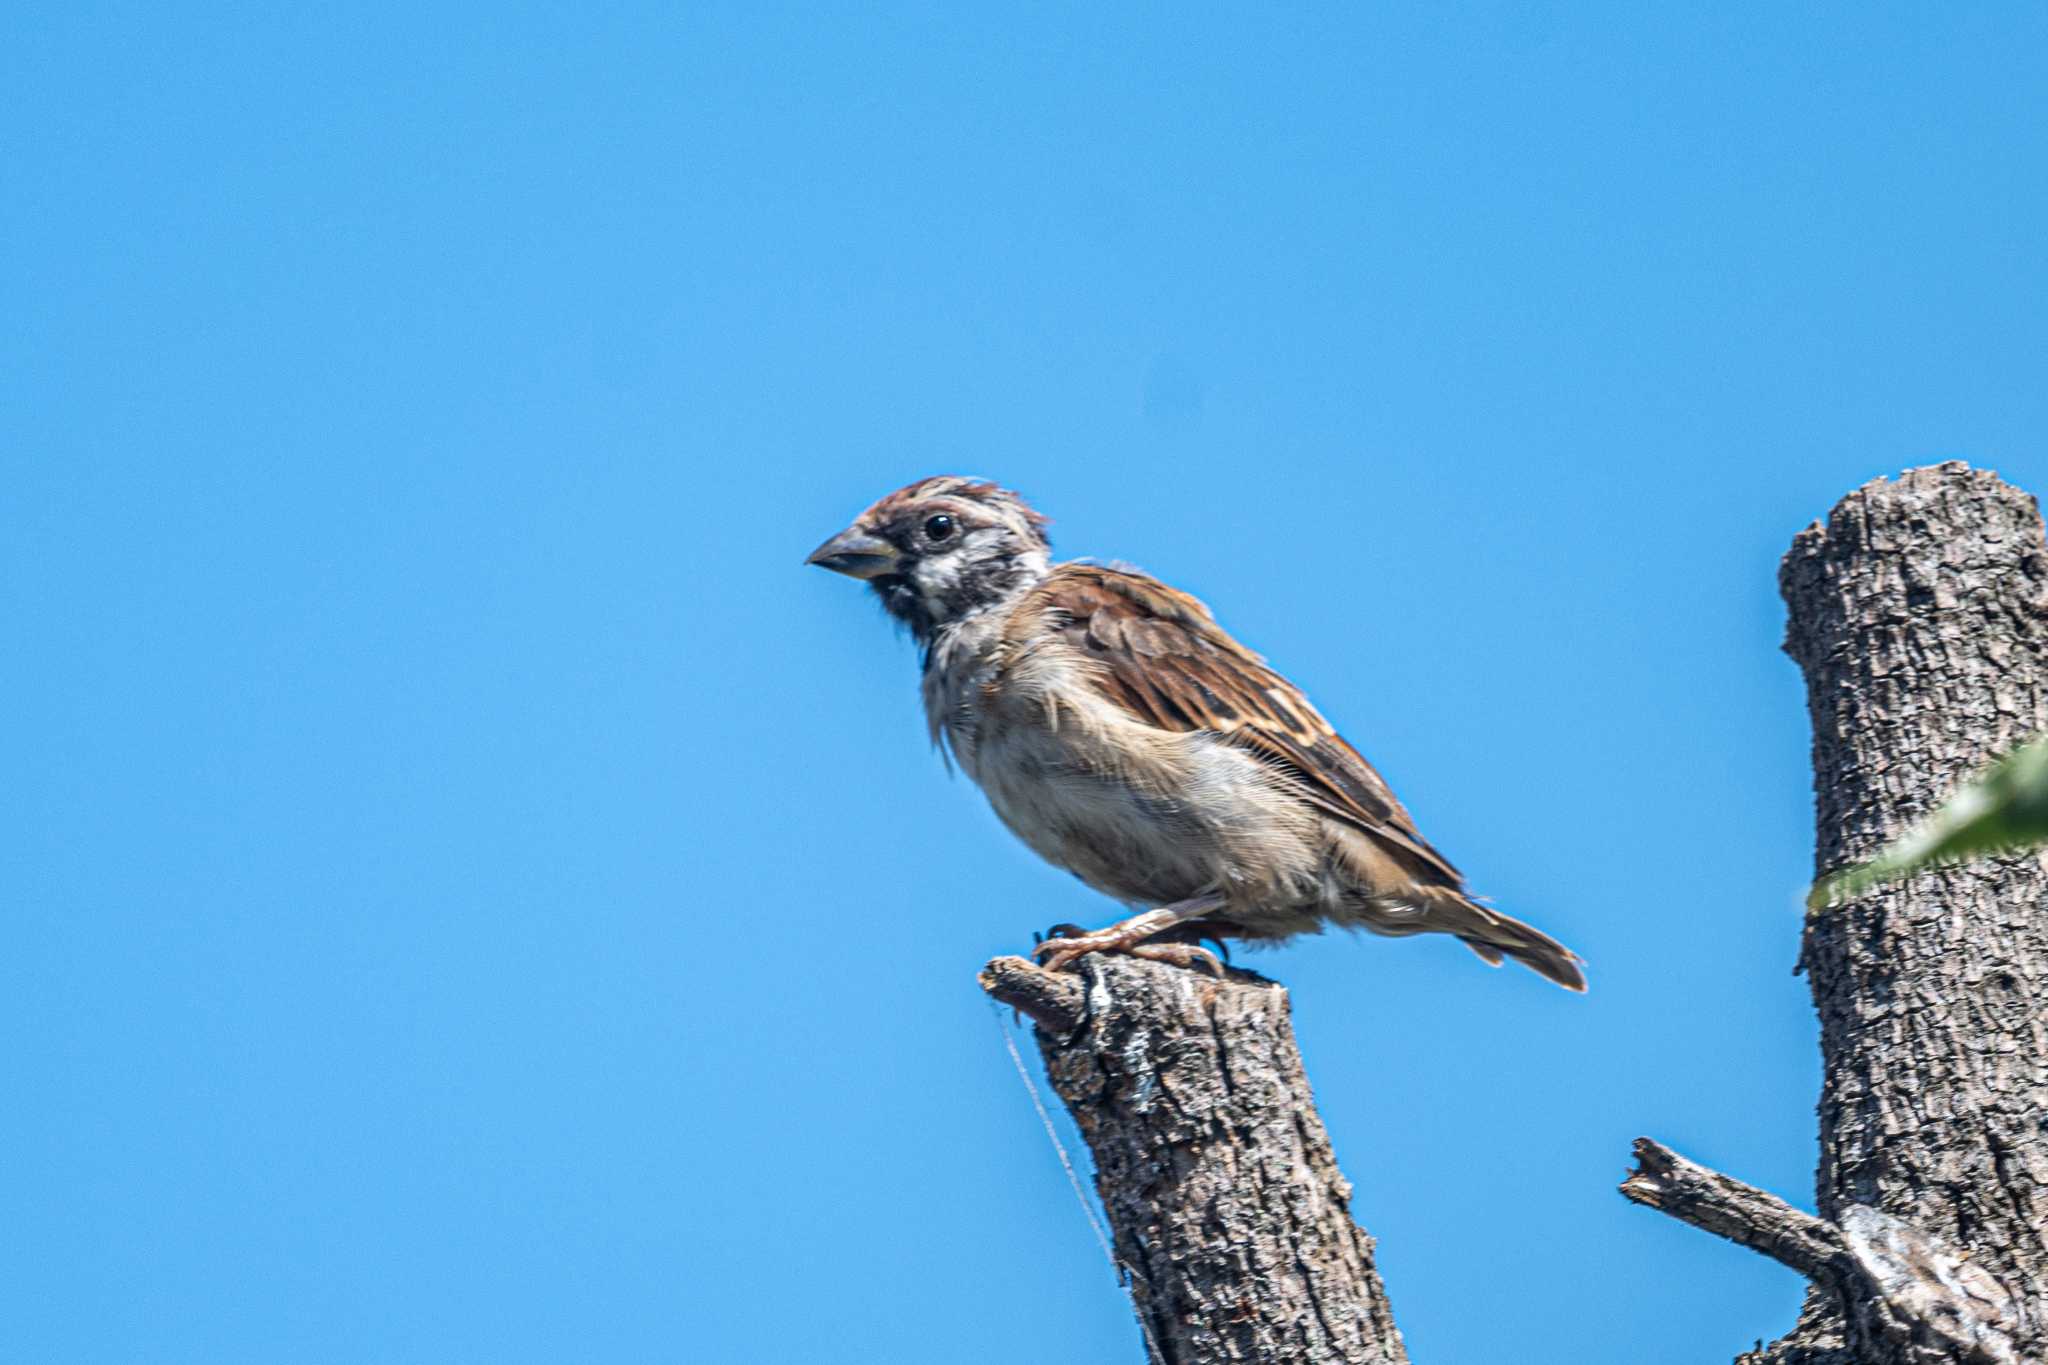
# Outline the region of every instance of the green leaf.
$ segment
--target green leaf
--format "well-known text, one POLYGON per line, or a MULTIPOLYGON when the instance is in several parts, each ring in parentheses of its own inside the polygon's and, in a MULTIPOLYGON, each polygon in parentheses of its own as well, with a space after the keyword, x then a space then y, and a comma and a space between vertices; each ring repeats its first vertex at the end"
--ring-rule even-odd
POLYGON ((1839 870, 1815 883, 1807 898, 1809 910, 1838 905, 1883 884, 1937 866, 1949 865, 1984 855, 2017 852, 2048 842, 2048 735, 2042 735, 2016 748, 1974 780, 1958 789, 1938 811, 1872 859, 1839 870))

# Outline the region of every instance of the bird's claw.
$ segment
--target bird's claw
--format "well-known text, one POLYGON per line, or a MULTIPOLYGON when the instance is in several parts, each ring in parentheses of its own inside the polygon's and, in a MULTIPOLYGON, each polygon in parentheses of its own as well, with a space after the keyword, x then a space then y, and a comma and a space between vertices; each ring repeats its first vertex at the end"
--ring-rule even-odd
POLYGON ((1191 970, 1200 970, 1219 980, 1227 978, 1225 965, 1214 952, 1197 944, 1174 942, 1139 943, 1125 950, 1129 955, 1148 960, 1157 961, 1191 970))
POLYGON ((1134 945, 1125 943, 1113 932, 1090 933, 1076 932, 1069 934, 1059 931, 1075 927, 1063 925, 1054 927, 1052 934, 1035 945, 1032 954, 1042 968, 1054 972, 1063 970, 1081 957, 1093 952, 1120 950, 1134 945))
POLYGON ((1060 934, 1060 930, 1076 929, 1074 925, 1055 926, 1055 936, 1043 939, 1034 946, 1032 955, 1045 971, 1062 971, 1083 956, 1099 952, 1119 952, 1145 960, 1158 961, 1188 969, 1200 969, 1219 979, 1225 977, 1225 968, 1215 954, 1196 944, 1169 941, 1156 942, 1111 929, 1090 933, 1060 934))

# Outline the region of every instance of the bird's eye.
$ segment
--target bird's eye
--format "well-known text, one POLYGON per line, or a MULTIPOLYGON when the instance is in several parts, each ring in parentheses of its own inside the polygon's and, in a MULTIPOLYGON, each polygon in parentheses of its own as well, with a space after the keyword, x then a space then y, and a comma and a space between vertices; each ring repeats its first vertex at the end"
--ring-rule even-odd
POLYGON ((923 523, 923 531, 927 539, 935 543, 947 540, 956 532, 956 522, 950 515, 938 514, 930 517, 923 523))

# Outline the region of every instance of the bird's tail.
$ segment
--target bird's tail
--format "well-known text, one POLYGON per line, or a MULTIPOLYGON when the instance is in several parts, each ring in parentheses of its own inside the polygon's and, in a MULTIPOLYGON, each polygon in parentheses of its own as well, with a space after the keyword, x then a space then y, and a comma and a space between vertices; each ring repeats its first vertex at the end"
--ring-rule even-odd
POLYGON ((1568 948, 1532 926, 1515 919, 1450 888, 1431 887, 1398 904, 1381 902, 1366 910, 1365 926, 1377 933, 1398 935, 1429 932, 1452 934, 1490 965, 1499 965, 1509 956, 1550 980, 1570 990, 1584 993, 1586 986, 1582 960, 1568 948))

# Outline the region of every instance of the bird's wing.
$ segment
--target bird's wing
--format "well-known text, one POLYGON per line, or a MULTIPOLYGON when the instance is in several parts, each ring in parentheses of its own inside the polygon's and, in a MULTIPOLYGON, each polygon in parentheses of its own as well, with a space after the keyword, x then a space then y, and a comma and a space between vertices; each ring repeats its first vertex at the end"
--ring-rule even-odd
POLYGON ((1411 818, 1378 773, 1322 717, 1299 690, 1223 630, 1200 601, 1137 571, 1071 562, 1056 568, 1036 590, 1040 611, 1078 652, 1097 665, 1090 673, 1102 694, 1139 720, 1165 731, 1213 732, 1239 744, 1297 780, 1306 799, 1327 814, 1406 854, 1422 872, 1458 887, 1462 875, 1417 832, 1411 818))

